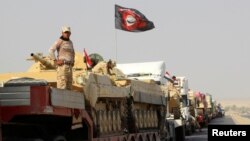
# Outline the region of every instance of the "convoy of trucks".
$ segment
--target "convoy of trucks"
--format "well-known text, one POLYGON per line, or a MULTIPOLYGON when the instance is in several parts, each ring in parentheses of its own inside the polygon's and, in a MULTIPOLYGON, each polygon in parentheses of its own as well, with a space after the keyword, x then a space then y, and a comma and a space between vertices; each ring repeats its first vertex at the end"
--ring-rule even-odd
POLYGON ((73 68, 73 90, 56 89, 56 68, 52 60, 41 54, 36 54, 32 53, 30 59, 36 62, 25 72, 0 74, 0 141, 78 141, 82 140, 95 141, 158 141, 162 140, 171 141, 183 141, 186 135, 190 135, 195 131, 197 115, 202 115, 204 122, 204 126, 216 116, 218 107, 211 94, 205 94, 191 90, 188 85, 188 79, 185 77, 176 77, 165 79, 164 77, 166 70, 164 61, 123 64, 118 64, 114 69, 115 75, 97 74, 91 72, 87 67, 83 60, 84 56, 76 52, 75 64, 73 68))

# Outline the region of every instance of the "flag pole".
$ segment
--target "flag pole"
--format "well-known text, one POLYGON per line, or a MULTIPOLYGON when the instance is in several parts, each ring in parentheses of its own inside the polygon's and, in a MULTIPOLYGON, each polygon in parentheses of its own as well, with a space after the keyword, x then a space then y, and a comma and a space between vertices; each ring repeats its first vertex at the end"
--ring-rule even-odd
POLYGON ((115 59, 117 62, 117 30, 115 28, 115 59))

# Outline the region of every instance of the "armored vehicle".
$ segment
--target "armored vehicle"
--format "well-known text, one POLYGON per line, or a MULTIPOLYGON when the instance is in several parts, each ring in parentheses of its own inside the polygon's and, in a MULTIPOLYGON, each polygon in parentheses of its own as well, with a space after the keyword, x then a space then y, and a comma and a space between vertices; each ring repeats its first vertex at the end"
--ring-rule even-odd
MULTIPOLYGON (((25 72, 0 74, 0 81, 2 85, 0 88, 0 115, 1 127, 0 134, 2 134, 4 140, 13 139, 21 137, 29 140, 30 138, 44 140, 63 141, 78 137, 90 140, 134 140, 157 140, 160 138, 159 131, 163 130, 165 118, 165 109, 166 103, 164 95, 160 87, 155 83, 136 80, 131 80, 124 77, 120 77, 121 70, 114 68, 116 73, 113 76, 96 74, 88 70, 83 58, 84 58, 80 53, 76 53, 75 64, 73 68, 73 90, 64 90, 56 88, 56 66, 49 57, 38 54, 31 53, 29 60, 33 60, 34 64, 25 72)), ((97 55, 92 55, 94 59, 97 55)))

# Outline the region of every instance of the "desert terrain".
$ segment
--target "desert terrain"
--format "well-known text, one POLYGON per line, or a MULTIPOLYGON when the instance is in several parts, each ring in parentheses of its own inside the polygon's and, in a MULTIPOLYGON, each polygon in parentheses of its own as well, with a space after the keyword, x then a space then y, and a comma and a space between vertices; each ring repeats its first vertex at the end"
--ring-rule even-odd
POLYGON ((225 114, 231 116, 231 117, 237 125, 238 124, 246 124, 250 125, 250 99, 229 99, 227 100, 223 100, 219 101, 219 102, 225 110, 225 114))

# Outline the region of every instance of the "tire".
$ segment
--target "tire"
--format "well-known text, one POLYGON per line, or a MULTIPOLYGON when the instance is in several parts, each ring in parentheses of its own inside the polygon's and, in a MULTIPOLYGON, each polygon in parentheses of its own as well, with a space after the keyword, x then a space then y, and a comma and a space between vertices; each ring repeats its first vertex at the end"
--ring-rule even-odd
POLYGON ((188 136, 192 134, 192 126, 193 125, 189 124, 185 126, 185 134, 188 136))
POLYGON ((176 138, 176 141, 184 141, 185 139, 185 127, 183 126, 179 126, 181 127, 177 127, 175 133, 176 137, 175 135, 176 138))
POLYGON ((2 141, 46 141, 40 138, 33 138, 35 139, 29 138, 31 139, 23 138, 14 138, 16 137, 12 138, 5 139, 2 141))
POLYGON ((55 136, 52 140, 53 141, 67 141, 67 140, 64 136, 58 135, 59 136, 55 136))
POLYGON ((192 132, 191 129, 187 129, 186 131, 186 135, 189 136, 193 133, 192 132))
POLYGON ((38 139, 31 140, 34 141, 45 141, 42 139, 36 138, 38 139))
POLYGON ((176 141, 176 138, 175 127, 174 123, 171 121, 169 121, 168 124, 169 136, 170 136, 169 140, 172 141, 176 141))
POLYGON ((195 131, 195 126, 193 125, 192 124, 191 129, 192 133, 196 132, 195 131))

